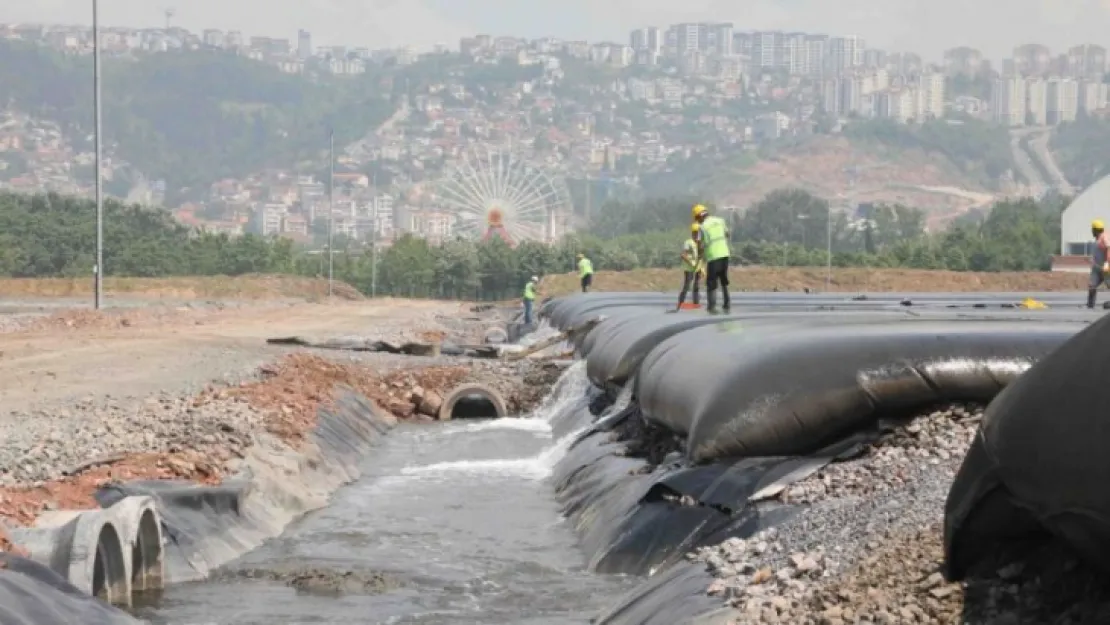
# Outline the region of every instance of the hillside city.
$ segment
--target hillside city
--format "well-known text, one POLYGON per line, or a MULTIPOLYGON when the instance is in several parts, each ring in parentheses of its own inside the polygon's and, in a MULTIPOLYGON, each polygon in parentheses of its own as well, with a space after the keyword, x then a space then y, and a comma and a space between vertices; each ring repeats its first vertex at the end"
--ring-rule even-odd
MULTIPOLYGON (((635 189, 649 178, 722 151, 755 156, 766 146, 827 133, 835 136, 845 124, 871 119, 906 125, 938 120, 957 125, 970 118, 1012 129, 1016 172, 1029 183, 1011 192, 1073 191, 1047 147, 1050 128, 1082 116, 1104 116, 1107 110, 1106 48, 1091 44, 1078 45, 1057 56, 1038 44, 1019 45, 997 70, 980 52, 967 46, 946 51, 938 64, 915 55, 868 48, 860 37, 788 32, 743 32, 726 23, 688 23, 632 30, 627 43, 568 41, 476 35, 432 52, 313 46, 311 34, 302 30, 294 40, 211 30, 194 33, 173 26, 168 19, 165 29, 103 28, 100 46, 108 61, 174 51, 221 50, 278 68, 282 73, 354 80, 378 67, 407 67, 437 55, 454 57, 469 65, 533 69, 509 88, 494 91, 450 75, 410 93, 386 121, 353 144, 337 146, 334 194, 329 198, 327 178, 291 164, 213 183, 205 196, 167 207, 185 224, 234 235, 253 232, 311 242, 331 212, 336 234, 353 240, 387 242, 408 231, 436 241, 470 230, 484 231, 488 210, 503 208, 521 221, 521 237, 557 239, 604 197, 571 198, 566 180, 603 181, 611 187, 635 189), (950 92, 955 80, 986 80, 985 93, 950 92), (592 82, 581 77, 590 71, 603 78, 592 82), (1018 138, 1031 138, 1028 147, 1018 145, 1018 138)), ((21 154, 21 171, 4 171, 11 159, 0 162, 0 189, 91 194, 93 154, 74 145, 65 129, 30 110, 0 111, 0 155, 21 154)), ((88 27, 0 24, 0 37, 76 56, 89 55, 94 47, 88 27)), ((119 196, 142 203, 165 204, 166 182, 140 178, 119 196)), ((945 188, 940 177, 904 180, 906 186, 954 196, 971 205, 993 196, 945 188)), ((141 163, 126 163, 109 150, 104 161, 105 180, 124 169, 142 170, 141 163)), ((867 174, 839 168, 827 176, 847 177, 852 185, 867 174)), ((814 150, 814 169, 821 172, 820 150, 814 150)))

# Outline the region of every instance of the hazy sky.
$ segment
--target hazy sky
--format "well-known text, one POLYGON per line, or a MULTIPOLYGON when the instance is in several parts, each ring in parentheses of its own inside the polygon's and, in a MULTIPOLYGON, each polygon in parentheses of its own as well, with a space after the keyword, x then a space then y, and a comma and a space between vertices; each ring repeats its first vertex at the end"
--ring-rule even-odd
MULTIPOLYGON (((529 37, 550 36, 575 39, 626 41, 628 30, 639 26, 662 25, 683 21, 732 21, 738 29, 785 29, 864 36, 868 45, 895 51, 911 49, 939 61, 940 50, 958 45, 977 47, 996 59, 1006 55, 1017 43, 1040 42, 1059 50, 1079 42, 1110 44, 1110 0, 742 0, 389 0, 100 0, 102 22, 108 25, 157 26, 164 23, 164 8, 176 7, 174 23, 196 31, 203 28, 238 29, 248 34, 294 37, 298 28, 308 28, 317 44, 337 44, 375 48, 409 45, 423 49, 441 41, 455 45, 460 36, 481 32, 529 37)), ((87 23, 91 20, 91 0, 0 0, 0 21, 87 23)))

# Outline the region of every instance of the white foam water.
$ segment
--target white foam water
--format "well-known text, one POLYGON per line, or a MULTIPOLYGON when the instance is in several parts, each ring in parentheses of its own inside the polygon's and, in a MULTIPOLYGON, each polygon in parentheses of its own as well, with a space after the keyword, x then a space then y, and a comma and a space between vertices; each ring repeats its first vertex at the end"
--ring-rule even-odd
POLYGON ((402 476, 426 476, 443 477, 462 474, 471 475, 478 474, 511 477, 518 477, 533 480, 544 479, 550 475, 555 465, 565 454, 573 442, 583 430, 577 430, 566 435, 534 456, 525 458, 451 461, 416 467, 406 467, 401 470, 402 476))

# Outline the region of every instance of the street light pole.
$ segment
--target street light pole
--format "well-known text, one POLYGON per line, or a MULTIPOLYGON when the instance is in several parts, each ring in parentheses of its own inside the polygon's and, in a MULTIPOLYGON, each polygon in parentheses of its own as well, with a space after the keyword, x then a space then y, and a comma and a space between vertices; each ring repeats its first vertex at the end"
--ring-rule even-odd
POLYGON ((832 245, 832 204, 828 203, 827 226, 827 264, 826 287, 826 292, 831 292, 831 280, 832 258, 832 253, 831 249, 832 245))
POLYGON ((371 260, 372 264, 371 273, 371 297, 376 299, 377 273, 377 246, 379 233, 378 230, 379 218, 377 200, 380 195, 377 185, 377 174, 375 170, 373 177, 374 200, 374 207, 373 216, 374 220, 372 232, 371 253, 371 260))
POLYGON ((98 310, 102 308, 103 288, 103 199, 102 176, 102 142, 101 87, 100 83, 101 73, 100 42, 98 0, 92 0, 93 59, 94 69, 94 138, 95 202, 96 206, 94 288, 94 308, 98 310))
POLYGON ((333 252, 334 232, 334 166, 335 162, 334 147, 334 131, 332 128, 329 133, 329 184, 328 207, 329 214, 328 221, 328 295, 329 299, 333 297, 334 283, 334 256, 333 252))

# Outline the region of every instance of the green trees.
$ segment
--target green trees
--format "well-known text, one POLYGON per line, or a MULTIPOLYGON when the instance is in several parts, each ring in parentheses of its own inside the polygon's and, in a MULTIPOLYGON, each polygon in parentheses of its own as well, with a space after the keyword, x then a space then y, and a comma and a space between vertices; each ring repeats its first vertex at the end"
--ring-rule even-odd
POLYGON ((1110 122, 1100 118, 1083 115, 1074 122, 1062 123, 1053 134, 1050 145, 1055 154, 1059 167, 1071 183, 1081 188, 1088 186, 1110 173, 1110 122))
MULTIPOLYGON (((799 189, 774 191, 739 217, 731 215, 733 256, 741 263, 777 266, 814 266, 826 263, 826 246, 831 224, 833 265, 986 271, 1031 271, 1047 269, 1059 237, 1059 216, 1067 200, 1059 198, 1038 203, 1028 199, 996 203, 981 220, 966 219, 942 233, 925 233, 923 213, 905 206, 872 206, 859 217, 833 211, 830 225, 828 203, 799 189)), ((552 245, 525 241, 513 249, 496 236, 487 241, 452 240, 437 246, 410 234, 375 252, 352 242, 334 252, 334 276, 365 292, 397 296, 495 300, 517 298, 528 277, 573 272, 576 253, 586 253, 599 271, 678 267, 682 242, 687 239, 691 201, 687 198, 645 200, 643 204, 613 203, 600 207, 595 224, 552 245)), ((326 253, 296 249, 291 241, 247 235, 235 238, 191 231, 164 212, 108 201, 105 205, 105 276, 241 275, 251 273, 326 274, 326 253)), ((0 275, 18 277, 76 277, 93 275, 95 208, 92 201, 50 194, 30 196, 0 193, 0 275)))
MULTIPOLYGON (((168 200, 204 195, 212 182, 225 177, 240 177, 274 165, 286 166, 319 157, 327 147, 328 128, 334 128, 339 145, 356 140, 385 120, 395 109, 374 75, 337 79, 325 76, 299 76, 282 73, 278 68, 221 50, 152 53, 135 59, 108 59, 104 65, 104 133, 116 154, 135 166, 150 179, 166 179, 168 200)), ((61 124, 78 147, 86 147, 93 119, 91 96, 91 59, 62 56, 46 48, 0 40, 0 101, 61 124)))

